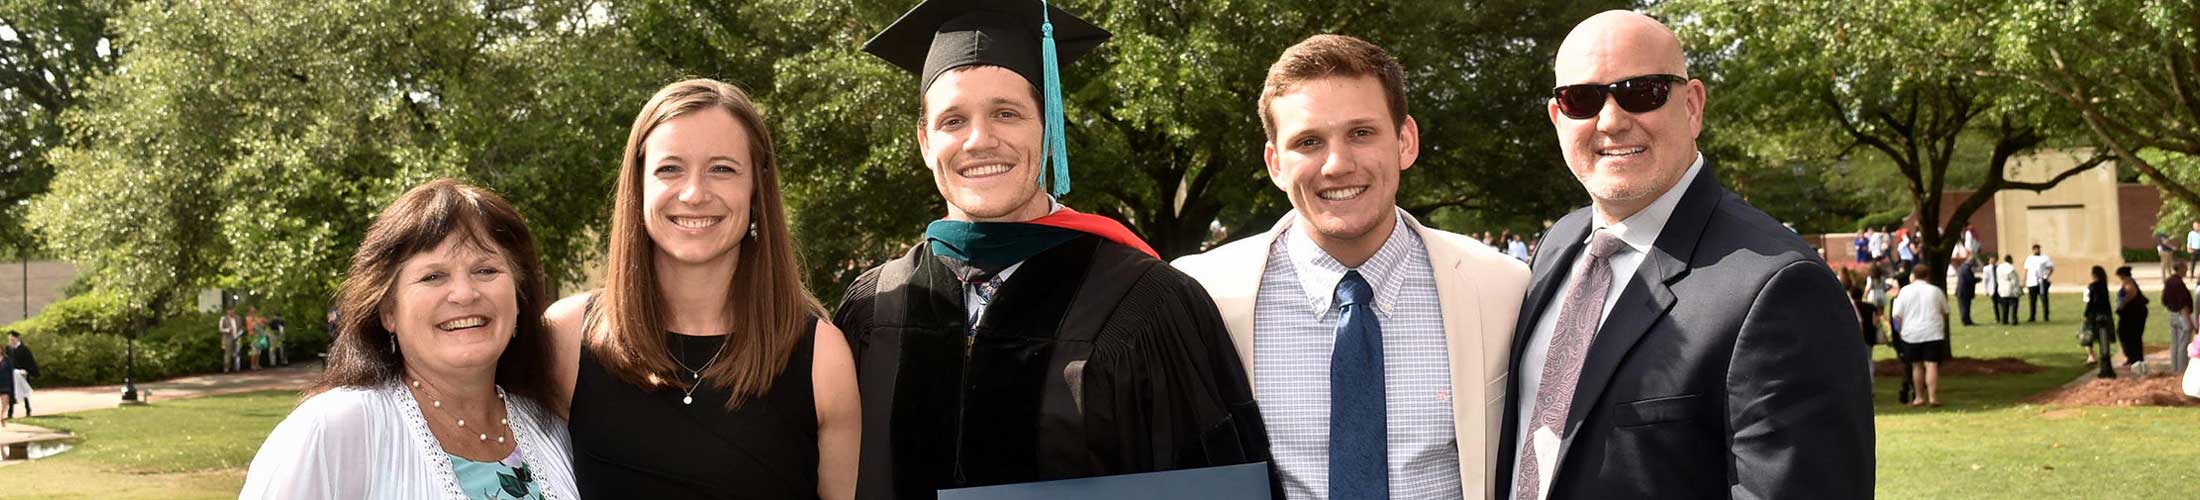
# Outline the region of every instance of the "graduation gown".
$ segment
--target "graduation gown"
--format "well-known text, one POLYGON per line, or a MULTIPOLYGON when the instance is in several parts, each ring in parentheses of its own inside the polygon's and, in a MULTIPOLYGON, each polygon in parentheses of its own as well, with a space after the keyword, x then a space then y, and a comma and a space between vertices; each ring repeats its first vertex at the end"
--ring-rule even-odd
POLYGON ((1029 258, 1002 285, 973 332, 968 328, 963 286, 926 244, 863 274, 850 288, 834 320, 846 333, 856 361, 864 420, 857 497, 863 499, 932 499, 942 489, 1267 461, 1267 438, 1244 371, 1211 299, 1192 279, 1144 253, 1095 236, 1082 235, 1029 258))

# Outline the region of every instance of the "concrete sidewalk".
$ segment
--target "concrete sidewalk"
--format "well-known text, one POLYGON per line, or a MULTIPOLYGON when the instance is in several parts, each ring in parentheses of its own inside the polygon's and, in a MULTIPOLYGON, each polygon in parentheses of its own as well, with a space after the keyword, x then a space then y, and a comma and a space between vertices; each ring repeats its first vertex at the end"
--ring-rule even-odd
MULTIPOLYGON (((289 366, 237 373, 200 375, 137 384, 142 401, 156 404, 162 401, 266 390, 303 390, 319 377, 324 365, 319 359, 295 363, 289 366)), ((34 389, 31 401, 37 415, 43 416, 119 407, 120 403, 121 385, 45 389, 34 389)), ((67 437, 68 434, 35 426, 10 422, 0 429, 0 447, 67 437)))

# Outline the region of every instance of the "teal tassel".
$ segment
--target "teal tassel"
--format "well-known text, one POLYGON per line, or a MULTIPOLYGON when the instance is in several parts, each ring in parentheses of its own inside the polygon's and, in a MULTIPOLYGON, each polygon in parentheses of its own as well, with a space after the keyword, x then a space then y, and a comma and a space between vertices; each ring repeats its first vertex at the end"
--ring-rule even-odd
POLYGON ((1045 144, 1052 167, 1052 175, 1040 177, 1043 183, 1048 177, 1054 181, 1050 193, 1058 197, 1070 193, 1070 181, 1066 149, 1065 120, 1055 41, 1046 0, 1042 0, 1042 51, 1044 78, 1043 88, 1045 101, 1045 144))

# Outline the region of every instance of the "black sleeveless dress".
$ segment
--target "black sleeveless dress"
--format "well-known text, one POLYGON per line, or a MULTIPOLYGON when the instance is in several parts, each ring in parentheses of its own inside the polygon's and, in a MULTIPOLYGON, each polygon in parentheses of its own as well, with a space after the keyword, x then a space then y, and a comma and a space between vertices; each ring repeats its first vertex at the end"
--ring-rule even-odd
MULTIPOLYGON (((767 393, 729 412, 724 409, 728 393, 705 386, 695 388, 693 405, 683 404, 684 391, 675 389, 647 391, 611 376, 584 346, 580 357, 569 422, 576 487, 583 498, 718 499, 788 499, 817 497, 818 440, 811 371, 816 318, 812 318, 810 329, 793 350, 784 370, 776 377, 767 393)), ((725 337, 698 337, 670 334, 666 344, 686 366, 700 368, 719 348, 725 337)))

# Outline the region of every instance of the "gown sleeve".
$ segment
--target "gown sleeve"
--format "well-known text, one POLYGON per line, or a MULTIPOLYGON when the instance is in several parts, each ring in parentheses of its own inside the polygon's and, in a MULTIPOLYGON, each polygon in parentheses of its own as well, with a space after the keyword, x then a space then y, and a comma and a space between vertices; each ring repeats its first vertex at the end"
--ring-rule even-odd
POLYGON ((1172 268, 1158 265, 1141 276, 1095 339, 1094 352, 1084 373, 1086 430, 1093 449, 1110 473, 1140 472, 1238 464, 1269 461, 1269 448, 1265 428, 1240 360, 1211 298, 1195 281, 1172 268))
POLYGON ((263 444, 250 465, 239 499, 347 499, 368 497, 369 483, 385 466, 373 463, 368 427, 375 421, 366 392, 338 390, 314 396, 303 403, 278 425, 263 444))

